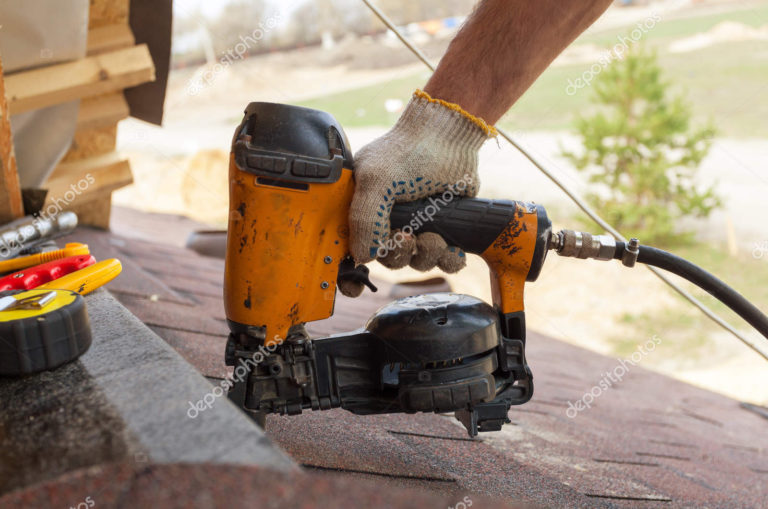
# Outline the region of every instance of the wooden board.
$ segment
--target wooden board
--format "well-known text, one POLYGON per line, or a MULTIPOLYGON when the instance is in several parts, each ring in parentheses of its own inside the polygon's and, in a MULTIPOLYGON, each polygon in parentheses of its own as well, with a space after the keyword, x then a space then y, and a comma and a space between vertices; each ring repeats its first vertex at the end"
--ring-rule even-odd
POLYGON ((19 181, 13 145, 10 121, 5 95, 5 90, 2 69, 2 63, 0 60, 0 225, 8 222, 23 215, 23 207, 19 185, 19 181))
POLYGON ((87 36, 87 55, 90 56, 103 53, 114 50, 134 46, 135 44, 135 39, 130 27, 126 24, 112 24, 89 29, 87 36))
MULTIPOLYGON (((114 151, 116 143, 117 122, 129 116, 129 107, 123 93, 119 92, 82 99, 77 122, 77 129, 70 148, 63 158, 63 164, 114 151)), ((127 4, 121 0, 112 0, 108 5, 104 2, 91 0, 90 25, 87 44, 87 56, 93 56, 135 45, 135 38, 127 22, 127 4), (110 21, 119 21, 115 24, 104 24, 110 21)), ((79 224, 109 229, 111 213, 111 191, 104 191, 85 201, 91 194, 85 196, 68 207, 78 215, 79 224)))
POLYGON ((80 98, 89 97, 116 91, 150 81, 154 81, 154 65, 147 46, 143 44, 129 48, 117 50, 71 62, 55 65, 14 74, 6 78, 6 90, 11 114, 32 110, 80 98))
POLYGON ((89 17, 89 28, 101 27, 101 26, 119 23, 128 24, 129 8, 130 0, 90 0, 89 17))
POLYGON ((74 204, 68 209, 78 214, 78 225, 95 227, 106 230, 109 229, 111 213, 111 192, 93 199, 74 204))
POLYGON ((69 150, 62 159, 62 163, 72 162, 107 153, 114 151, 116 147, 117 124, 109 126, 75 131, 69 150))
POLYGON ((44 185, 48 192, 44 208, 54 203, 58 208, 66 210, 71 206, 83 202, 89 201, 132 183, 133 179, 128 159, 116 152, 92 157, 78 161, 59 164, 55 169, 44 185))
POLYGON ((128 117, 130 112, 122 91, 113 93, 86 98, 81 100, 80 107, 78 114, 76 127, 77 131, 105 127, 115 124, 119 121, 128 117))

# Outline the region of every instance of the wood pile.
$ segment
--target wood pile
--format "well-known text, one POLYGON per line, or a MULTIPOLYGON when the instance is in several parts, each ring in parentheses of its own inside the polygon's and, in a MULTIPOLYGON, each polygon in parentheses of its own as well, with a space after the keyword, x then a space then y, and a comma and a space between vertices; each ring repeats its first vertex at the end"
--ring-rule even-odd
MULTIPOLYGON (((77 212, 81 223, 108 229, 111 204, 111 192, 133 182, 129 161, 115 150, 118 122, 129 115, 129 108, 123 93, 124 89, 154 80, 154 65, 146 44, 136 45, 128 20, 129 0, 91 0, 86 57, 79 60, 16 73, 5 77, 5 93, 8 113, 13 114, 33 110, 77 99, 81 100, 74 138, 68 151, 43 185, 49 191, 43 210, 51 204, 77 212), (71 193, 73 186, 79 188, 77 193, 71 193)), ((4 157, 0 181, 0 221, 9 219, 2 214, 17 214, 1 198, 14 195, 12 178, 7 177, 8 170, 4 157)), ((4 139, 3 122, 6 118, 6 110, 0 102, 0 142, 4 139)), ((0 146, 0 155, 4 154, 4 141, 0 146)))

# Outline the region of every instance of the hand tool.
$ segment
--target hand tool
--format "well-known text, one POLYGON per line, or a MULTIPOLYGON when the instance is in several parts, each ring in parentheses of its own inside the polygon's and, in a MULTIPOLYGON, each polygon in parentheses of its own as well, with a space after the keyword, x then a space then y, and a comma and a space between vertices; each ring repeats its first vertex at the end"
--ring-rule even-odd
MULTIPOLYGON (((15 290, 0 292, 0 376, 12 376, 29 374, 54 368, 77 358, 87 350, 91 343, 91 332, 83 296, 115 278, 121 271, 121 263, 116 259, 108 259, 85 267, 26 291, 15 290)), ((89 254, 74 258, 86 258, 82 263, 91 262, 89 254)))
POLYGON ((55 292, 46 292, 18 297, 14 297, 13 294, 3 294, 4 296, 0 297, 0 311, 28 309, 41 309, 53 300, 54 300, 56 296, 55 292))
POLYGON ((37 287, 39 289, 65 289, 73 291, 81 295, 85 295, 116 278, 121 273, 122 267, 121 262, 116 259, 107 259, 63 276, 59 278, 46 283, 37 287))
POLYGON ((95 258, 89 254, 74 256, 55 260, 19 271, 1 278, 0 279, 0 291, 32 289, 62 277, 73 272, 83 269, 96 263, 95 258))
POLYGON ((0 293, 0 376, 13 376, 26 375, 54 368, 78 358, 88 349, 91 343, 91 330, 83 297, 70 290, 39 289, 4 292, 0 293))
POLYGON ((53 261, 54 260, 76 256, 89 254, 89 249, 86 244, 78 243, 67 243, 64 248, 56 250, 19 257, 8 260, 0 261, 0 273, 5 273, 53 261))
POLYGON ((63 211, 50 218, 43 216, 28 216, 14 221, 0 228, 0 259, 13 258, 23 251, 39 243, 72 231, 77 225, 77 215, 70 211, 63 211))
POLYGON ((310 339, 303 324, 332 316, 338 283, 362 282, 374 291, 365 266, 357 266, 349 256, 347 214, 354 190, 352 153, 340 124, 328 113, 292 106, 268 103, 250 103, 234 135, 229 169, 230 207, 225 263, 224 304, 230 333, 225 354, 226 364, 236 366, 230 398, 261 422, 265 413, 298 414, 307 409, 343 408, 357 414, 404 412, 452 412, 473 437, 480 431, 499 430, 508 420, 509 407, 527 402, 533 396, 533 378, 525 356, 526 332, 523 296, 525 283, 537 279, 549 249, 560 255, 582 259, 619 260, 629 268, 637 262, 654 265, 686 278, 718 297, 768 338, 768 317, 719 280, 682 259, 632 240, 625 244, 609 236, 562 230, 555 234, 543 206, 520 201, 438 196, 393 206, 391 214, 392 229, 411 227, 416 233, 437 232, 450 244, 485 259, 491 276, 492 306, 468 294, 436 293, 401 298, 377 311, 361 329, 347 333, 310 339))

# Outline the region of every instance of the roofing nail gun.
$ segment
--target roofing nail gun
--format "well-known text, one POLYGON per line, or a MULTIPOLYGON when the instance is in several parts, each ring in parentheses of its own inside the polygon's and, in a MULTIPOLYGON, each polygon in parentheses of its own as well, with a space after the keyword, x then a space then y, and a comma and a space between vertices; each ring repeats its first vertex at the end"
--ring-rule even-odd
MULTIPOLYGON (((342 128, 332 116, 324 112, 280 104, 251 103, 234 137, 230 163, 230 206, 224 292, 226 313, 231 331, 225 356, 228 365, 242 365, 248 372, 229 395, 246 410, 265 413, 298 414, 304 409, 343 408, 358 414, 405 412, 454 412, 472 436, 479 431, 498 430, 507 421, 509 407, 527 402, 533 394, 532 375, 525 358, 524 284, 537 278, 552 238, 550 222, 542 206, 518 202, 463 198, 444 203, 419 230, 440 233, 449 244, 483 257, 490 268, 494 306, 467 295, 440 293, 403 298, 381 308, 360 331, 309 340, 302 324, 332 316, 337 282, 348 278, 368 282, 365 266, 356 267, 348 254, 347 214, 354 190, 352 154, 342 128)), ((394 206, 392 217, 393 228, 401 227, 429 203, 428 199, 394 206)))
MULTIPOLYGON (((499 430, 508 420, 509 407, 529 401, 533 393, 533 378, 525 356, 524 284, 537 278, 550 248, 563 256, 621 261, 629 267, 640 261, 681 275, 718 297, 768 337, 768 318, 715 277, 673 255, 632 241, 625 244, 605 235, 596 236, 565 230, 555 233, 542 206, 517 201, 459 198, 442 202, 418 231, 439 233, 449 244, 484 258, 490 270, 493 306, 471 296, 448 293, 436 293, 403 298, 379 309, 360 330, 310 340, 303 324, 332 316, 337 286, 344 281, 365 282, 373 291, 366 266, 356 266, 349 256, 347 216, 354 189, 352 153, 340 124, 328 113, 299 107, 268 103, 250 103, 234 135, 229 169, 230 203, 224 289, 225 308, 230 332, 224 360, 237 368, 229 397, 262 424, 266 413, 299 414, 305 409, 343 408, 357 414, 433 412, 453 412, 472 437, 480 431, 499 430)), ((402 228, 432 202, 423 200, 395 205, 391 217, 392 229, 402 228)))

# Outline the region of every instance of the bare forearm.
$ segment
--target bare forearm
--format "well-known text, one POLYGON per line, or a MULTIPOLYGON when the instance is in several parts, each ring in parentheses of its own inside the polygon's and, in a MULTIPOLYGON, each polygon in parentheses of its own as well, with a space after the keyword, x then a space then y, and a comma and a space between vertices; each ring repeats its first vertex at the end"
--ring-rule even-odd
POLYGON ((433 97, 461 105, 466 110, 492 124, 497 122, 557 56, 607 9, 613 0, 482 0, 465 25, 452 42, 434 74, 425 87, 425 91, 433 97))

